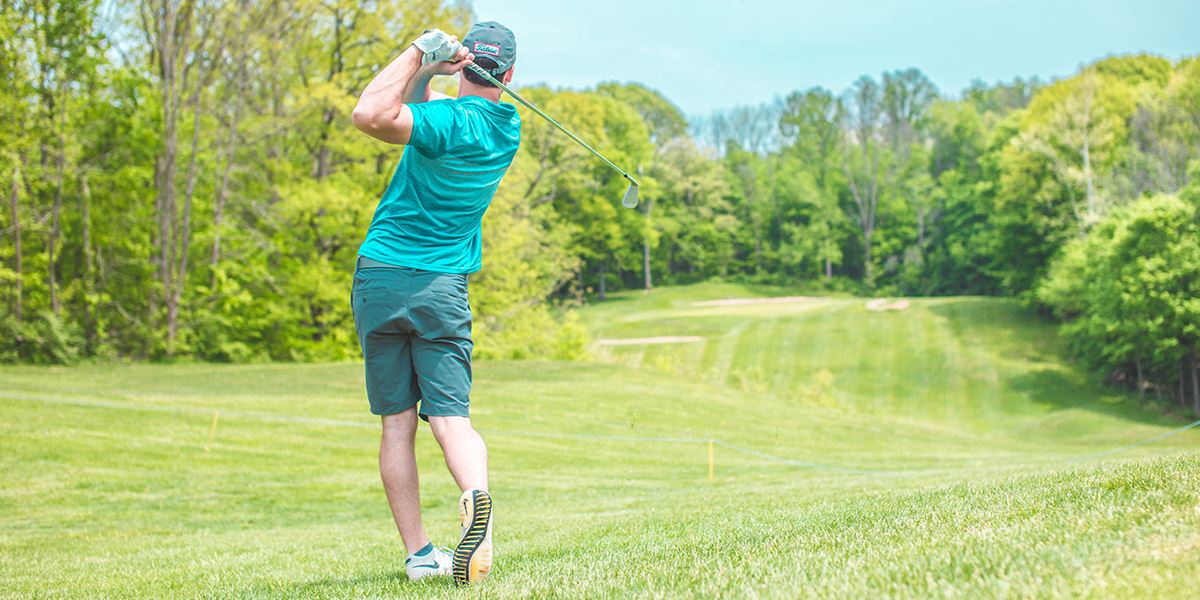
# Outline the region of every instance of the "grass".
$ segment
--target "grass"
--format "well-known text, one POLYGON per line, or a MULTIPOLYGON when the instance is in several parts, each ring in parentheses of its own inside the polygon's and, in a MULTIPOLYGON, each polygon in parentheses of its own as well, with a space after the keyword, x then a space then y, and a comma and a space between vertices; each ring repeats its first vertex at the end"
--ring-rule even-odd
MULTIPOLYGON (((825 298, 815 303, 693 307, 700 299, 787 294, 787 290, 708 285, 623 295, 584 311, 596 338, 697 334, 703 342, 673 345, 598 347, 591 363, 489 362, 477 364, 473 414, 491 449, 499 556, 493 578, 467 591, 445 582, 409 583, 375 470, 377 424, 366 412, 360 365, 112 365, 0 370, 0 596, 355 597, 403 596, 590 597, 658 596, 893 597, 1196 597, 1200 571, 1200 429, 1113 454, 1099 454, 1187 424, 1136 408, 1135 403, 1093 386, 1064 360, 1052 328, 1005 301, 964 298, 918 300, 905 312, 870 313, 854 298, 825 298), (717 439, 714 481, 707 480, 707 439, 717 439), (209 438, 214 411, 221 411, 215 435, 209 438)), ((453 544, 457 530, 454 485, 425 431, 418 443, 425 520, 436 543, 453 544)))

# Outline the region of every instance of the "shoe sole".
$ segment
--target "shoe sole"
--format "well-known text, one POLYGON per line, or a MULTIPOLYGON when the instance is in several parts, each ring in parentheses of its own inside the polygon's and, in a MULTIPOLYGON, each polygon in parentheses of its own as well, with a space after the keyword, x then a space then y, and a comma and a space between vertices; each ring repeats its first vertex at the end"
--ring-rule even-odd
POLYGON ((460 517, 465 529, 462 537, 455 551, 452 563, 454 580, 461 585, 466 585, 480 580, 487 576, 491 567, 491 552, 480 552, 480 549, 490 544, 489 534, 492 506, 490 495, 486 492, 479 490, 472 490, 470 499, 464 499, 460 504, 460 517))

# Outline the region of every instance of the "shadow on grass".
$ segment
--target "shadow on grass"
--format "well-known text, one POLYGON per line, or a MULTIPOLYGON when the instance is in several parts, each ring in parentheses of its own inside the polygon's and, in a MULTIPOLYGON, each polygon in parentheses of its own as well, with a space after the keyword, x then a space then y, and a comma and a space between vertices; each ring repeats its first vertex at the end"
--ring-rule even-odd
POLYGON ((1171 425, 1177 422, 1127 393, 1102 387, 1091 381, 1070 359, 1055 323, 1022 306, 1015 300, 1003 300, 991 298, 961 298, 928 305, 930 312, 944 319, 950 329, 966 344, 986 347, 1001 358, 1025 362, 1029 369, 1004 378, 1002 385, 1015 394, 1027 397, 1033 403, 1056 410, 1078 409, 1132 422, 1155 425, 1171 425))
POLYGON ((988 347, 997 351, 1006 358, 1039 362, 1066 363, 1067 359, 1065 348, 1054 324, 1039 316, 1033 311, 1020 306, 1016 300, 991 298, 960 298, 949 300, 943 300, 927 305, 927 310, 944 320, 949 328, 966 343, 977 344, 979 339, 986 339, 988 347))
POLYGON ((625 291, 609 293, 604 299, 600 299, 597 294, 589 294, 584 297, 586 305, 608 305, 629 303, 640 298, 640 290, 625 290, 625 291))
MULTIPOLYGON (((388 591, 385 596, 416 594, 420 595, 429 594, 437 595, 457 588, 452 577, 430 577, 417 582, 411 582, 403 571, 366 573, 357 576, 343 577, 327 577, 300 583, 285 591, 284 595, 295 597, 345 597, 361 594, 364 587, 374 587, 388 591)), ((259 590, 267 595, 276 595, 285 590, 276 588, 259 590)))
POLYGON ((1034 403, 1056 410, 1076 409, 1089 411, 1123 420, 1152 425, 1170 425, 1176 423, 1171 418, 1142 406, 1137 399, 1123 393, 1112 390, 1106 390, 1088 382, 1082 375, 1046 368, 1009 378, 1006 385, 1012 392, 1026 396, 1034 403))

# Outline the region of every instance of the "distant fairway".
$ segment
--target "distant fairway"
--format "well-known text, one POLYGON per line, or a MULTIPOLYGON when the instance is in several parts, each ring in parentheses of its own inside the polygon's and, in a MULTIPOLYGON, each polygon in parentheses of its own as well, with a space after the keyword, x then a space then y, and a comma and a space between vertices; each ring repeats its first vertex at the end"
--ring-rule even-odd
MULTIPOLYGON (((583 312, 595 339, 686 337, 679 343, 596 345, 594 363, 488 362, 477 365, 473 415, 491 448, 498 560, 492 579, 471 591, 503 597, 752 596, 872 597, 987 596, 1196 597, 1200 589, 1200 428, 1135 448, 1112 451, 1188 424, 1135 408, 1130 400, 1090 384, 1064 360, 1054 329, 1005 300, 965 298, 914 300, 904 312, 867 312, 862 299, 841 298, 693 305, 707 300, 795 295, 795 291, 709 285, 620 295, 583 312), (715 481, 707 481, 707 444, 716 438, 715 481)), ((390 521, 375 467, 377 421, 367 413, 359 364, 324 365, 134 365, 0 369, 0 596, 240 596, 351 597, 464 595, 447 581, 411 584, 403 578, 403 552, 390 521), (221 412, 209 451, 213 412, 221 412)), ((456 541, 456 490, 426 429, 418 443, 426 523, 437 545, 456 541)))

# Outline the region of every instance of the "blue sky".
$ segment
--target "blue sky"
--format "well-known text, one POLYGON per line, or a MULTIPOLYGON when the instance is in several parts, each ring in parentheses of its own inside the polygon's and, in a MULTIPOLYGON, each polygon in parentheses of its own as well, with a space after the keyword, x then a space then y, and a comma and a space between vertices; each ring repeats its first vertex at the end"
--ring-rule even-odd
POLYGON ((860 75, 913 66, 925 72, 944 93, 957 94, 973 79, 1006 80, 1019 75, 1047 78, 1069 75, 1081 64, 1109 54, 1149 51, 1173 58, 1200 53, 1200 0, 1080 1, 1041 0, 905 1, 859 0, 818 2, 762 0, 693 1, 619 0, 578 1, 476 0, 472 3, 479 20, 497 20, 515 30, 518 42, 517 84, 546 83, 558 87, 586 87, 605 80, 638 81, 661 91, 691 116, 741 104, 759 104, 792 91, 818 85, 840 92, 860 75))

